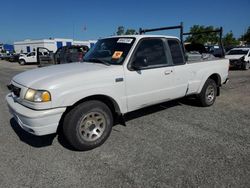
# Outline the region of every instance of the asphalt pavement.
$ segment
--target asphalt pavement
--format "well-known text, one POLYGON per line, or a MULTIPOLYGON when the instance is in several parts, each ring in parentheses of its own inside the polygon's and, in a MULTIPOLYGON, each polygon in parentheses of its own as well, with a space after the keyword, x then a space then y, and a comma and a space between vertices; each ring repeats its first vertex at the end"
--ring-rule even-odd
POLYGON ((23 131, 8 112, 5 96, 8 92, 6 86, 14 75, 29 69, 36 68, 36 65, 19 66, 19 64, 0 61, 0 187, 89 187, 93 188, 102 187, 126 187, 144 188, 161 187, 250 187, 250 71, 234 70, 230 72, 230 82, 222 88, 221 93, 213 106, 205 108, 199 107, 193 99, 182 99, 157 105, 139 110, 126 116, 126 126, 118 125, 114 126, 110 137, 102 146, 92 150, 83 152, 74 151, 60 136, 52 135, 37 137, 23 131))

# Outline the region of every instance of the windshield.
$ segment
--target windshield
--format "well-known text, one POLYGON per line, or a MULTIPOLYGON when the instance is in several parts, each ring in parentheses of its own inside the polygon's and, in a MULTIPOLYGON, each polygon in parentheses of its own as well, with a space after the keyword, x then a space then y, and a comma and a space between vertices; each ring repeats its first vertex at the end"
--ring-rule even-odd
POLYGON ((228 55, 246 55, 248 52, 248 50, 242 50, 239 49, 235 50, 230 50, 228 53, 228 55))
POLYGON ((93 48, 91 48, 89 52, 87 52, 86 56, 85 54, 84 61, 97 63, 104 62, 107 64, 119 65, 123 64, 123 63, 133 44, 135 40, 135 38, 129 37, 115 37, 117 38, 113 38, 101 39, 95 44, 93 48))

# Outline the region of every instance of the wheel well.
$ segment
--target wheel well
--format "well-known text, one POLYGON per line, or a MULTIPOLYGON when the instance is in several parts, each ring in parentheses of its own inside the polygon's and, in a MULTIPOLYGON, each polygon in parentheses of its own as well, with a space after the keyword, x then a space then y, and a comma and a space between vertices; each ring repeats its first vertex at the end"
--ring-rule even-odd
POLYGON ((74 104, 73 105, 68 107, 67 110, 67 111, 73 108, 81 103, 85 102, 86 101, 93 100, 97 100, 102 102, 108 106, 111 110, 114 115, 116 114, 120 114, 120 110, 119 106, 116 101, 112 98, 108 96, 104 95, 92 95, 94 96, 90 96, 82 99, 78 101, 74 104))
POLYGON ((217 96, 220 96, 220 90, 221 82, 221 78, 219 74, 212 74, 209 78, 215 81, 215 82, 217 86, 217 96))
POLYGON ((209 78, 215 81, 215 82, 218 88, 219 87, 221 86, 221 78, 219 74, 212 74, 209 78))
POLYGON ((71 106, 68 106, 66 110, 63 114, 60 120, 59 125, 57 131, 59 134, 62 130, 62 127, 65 115, 70 111, 76 106, 86 101, 93 100, 97 100, 102 102, 107 105, 110 109, 113 115, 114 119, 115 120, 119 119, 119 118, 121 115, 120 109, 117 103, 113 98, 103 95, 94 95, 82 99, 78 101, 71 106))

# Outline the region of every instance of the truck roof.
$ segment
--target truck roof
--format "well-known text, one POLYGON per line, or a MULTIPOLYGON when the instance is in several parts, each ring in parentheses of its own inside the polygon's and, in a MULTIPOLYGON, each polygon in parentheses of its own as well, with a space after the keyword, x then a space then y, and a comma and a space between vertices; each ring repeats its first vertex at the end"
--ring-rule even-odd
POLYGON ((128 38, 132 38, 130 37, 138 39, 147 38, 157 38, 161 37, 173 39, 178 39, 179 41, 179 38, 178 37, 163 35, 150 35, 146 34, 148 35, 119 35, 108 37, 106 38, 120 38, 118 37, 125 38, 123 37, 128 38))

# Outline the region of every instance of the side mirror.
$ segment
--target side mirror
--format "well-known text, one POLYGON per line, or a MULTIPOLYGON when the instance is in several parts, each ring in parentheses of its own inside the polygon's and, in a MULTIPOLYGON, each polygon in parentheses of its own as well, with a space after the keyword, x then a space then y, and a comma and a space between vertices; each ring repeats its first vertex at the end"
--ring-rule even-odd
POLYGON ((132 64, 132 68, 135 70, 141 70, 139 69, 144 68, 148 66, 148 61, 146 57, 144 56, 140 56, 136 57, 132 64))

